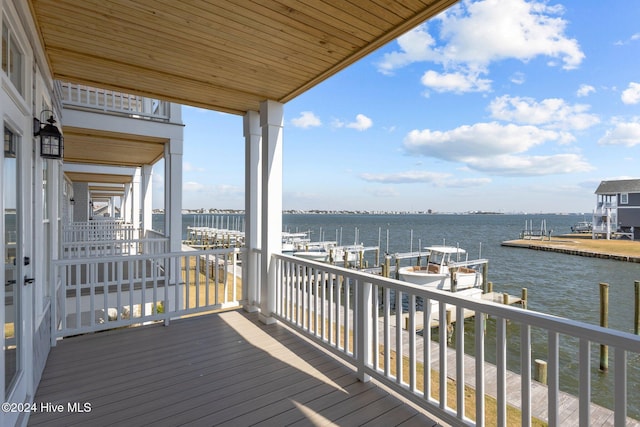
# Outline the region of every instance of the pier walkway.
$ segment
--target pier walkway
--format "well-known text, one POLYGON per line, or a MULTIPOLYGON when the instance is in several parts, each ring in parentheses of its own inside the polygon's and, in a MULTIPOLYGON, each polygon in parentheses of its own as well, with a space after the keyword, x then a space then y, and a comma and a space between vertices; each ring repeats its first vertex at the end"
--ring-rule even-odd
MULTIPOLYGON (((568 393, 559 391, 559 420, 561 426, 579 426, 579 419, 578 414, 579 402, 578 398, 568 393)), ((532 416, 545 422, 548 420, 548 395, 547 386, 532 380, 531 389, 531 412, 532 416)), ((520 410, 521 392, 521 384, 520 375, 507 370, 507 404, 520 410)), ((591 402, 590 426, 614 426, 614 415, 613 411, 591 402)), ((497 370, 496 366, 485 361, 484 365, 485 377, 485 393, 493 398, 497 397, 497 370)), ((475 360, 472 356, 464 355, 464 370, 465 384, 475 390, 475 360)), ((456 354, 455 349, 449 348, 447 352, 447 377, 456 381, 456 354)), ((439 343, 431 341, 431 368, 437 372, 439 365, 439 343)), ((417 339, 416 344, 416 354, 418 359, 423 362, 422 356, 424 347, 423 339, 417 339)), ((640 421, 627 417, 626 427, 640 427, 640 421)), ((409 354, 409 344, 405 334, 403 341, 403 354, 409 354)), ((396 327, 391 327, 391 341, 395 342, 396 327)))
POLYGON ((551 240, 541 240, 519 239, 502 242, 502 246, 509 247, 522 248, 584 256, 630 262, 640 263, 640 242, 627 240, 609 240, 585 238, 582 236, 562 235, 564 236, 551 236, 551 240))

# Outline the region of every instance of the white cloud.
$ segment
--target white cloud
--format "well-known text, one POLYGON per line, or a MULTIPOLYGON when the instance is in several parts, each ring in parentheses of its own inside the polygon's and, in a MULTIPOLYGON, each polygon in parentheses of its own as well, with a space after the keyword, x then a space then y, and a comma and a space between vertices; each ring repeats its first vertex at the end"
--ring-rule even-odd
POLYGON ((204 168, 198 167, 193 166, 190 162, 183 162, 183 171, 186 172, 204 172, 205 170, 204 168))
POLYGON ((399 192, 394 188, 390 186, 384 186, 384 187, 372 189, 367 191, 369 194, 377 198, 395 198, 399 196, 400 196, 399 192))
POLYGON ((480 78, 478 74, 465 73, 461 72, 447 73, 440 73, 430 70, 425 73, 421 79, 422 84, 438 92, 453 92, 457 93, 474 92, 482 92, 489 91, 491 86, 491 80, 480 78))
POLYGON ((394 70, 418 61, 438 61, 440 53, 432 49, 435 45, 435 41, 432 36, 428 33, 426 25, 421 25, 399 37, 397 42, 401 50, 385 54, 384 61, 378 64, 378 70, 384 74, 392 74, 394 70))
POLYGON ((622 123, 617 123, 613 129, 606 132, 606 134, 597 142, 601 145, 621 145, 629 147, 632 147, 640 144, 640 122, 620 122, 622 123))
POLYGON ((452 179, 441 181, 435 184, 440 187, 455 188, 461 188, 476 187, 491 183, 493 181, 489 178, 467 178, 463 179, 452 179))
POLYGON ((589 95, 591 93, 595 93, 596 90, 593 86, 585 84, 581 84, 576 94, 579 97, 585 97, 589 95))
POLYGON ((359 176, 364 180, 370 182, 375 182, 389 184, 401 184, 424 183, 430 183, 437 187, 457 188, 474 187, 484 185, 491 182, 491 178, 464 178, 466 179, 455 178, 452 174, 426 171, 406 171, 395 173, 379 173, 375 174, 369 173, 364 173, 359 176))
POLYGON ((584 57, 576 40, 567 38, 564 34, 567 22, 558 16, 563 12, 562 6, 549 6, 546 2, 538 1, 527 2, 523 0, 486 0, 477 2, 465 1, 451 11, 442 15, 442 38, 449 41, 445 54, 452 60, 484 65, 492 61, 511 58, 527 61, 537 56, 542 55, 560 59, 564 63, 563 68, 568 69, 576 68, 584 57))
POLYGON ((470 169, 496 175, 525 176, 580 172, 590 170, 591 166, 578 154, 561 154, 545 156, 532 156, 524 154, 531 149, 547 142, 564 143, 567 137, 566 133, 543 129, 529 125, 502 124, 491 122, 459 127, 448 131, 414 130, 407 135, 404 141, 404 147, 408 153, 464 164, 470 169))
POLYGON ((635 41, 640 40, 640 33, 635 33, 627 40, 619 40, 614 43, 614 45, 616 45, 620 46, 628 44, 635 41))
POLYGON ((521 72, 515 72, 510 78, 510 80, 512 83, 520 85, 525 83, 526 79, 524 74, 521 72))
POLYGON ((498 155, 524 152, 533 147, 549 141, 557 141, 561 135, 556 131, 544 130, 534 126, 503 125, 495 122, 461 126, 450 131, 413 130, 406 137, 404 141, 404 148, 410 153, 452 161, 466 162, 466 159, 479 158, 487 158, 498 155))
POLYGON ((208 185, 193 181, 183 182, 183 193, 196 193, 205 194, 209 197, 213 198, 217 197, 238 196, 244 194, 244 190, 242 188, 232 185, 223 184, 213 185, 208 185))
POLYGON ((196 192, 201 191, 206 187, 202 184, 197 182, 184 182, 183 185, 183 191, 188 192, 196 192))
POLYGON ((640 83, 634 82, 630 82, 628 88, 622 92, 621 99, 624 104, 636 104, 640 103, 640 83))
POLYGON ((598 116, 588 113, 590 106, 585 104, 568 105, 564 100, 557 98, 545 99, 539 102, 527 97, 513 97, 505 95, 495 99, 490 103, 489 108, 492 117, 501 120, 523 124, 541 125, 547 128, 569 130, 581 130, 586 129, 600 122, 598 116))
POLYGON ((400 183, 420 183, 441 181, 451 176, 450 174, 425 171, 404 171, 406 172, 392 173, 364 173, 359 176, 364 180, 370 182, 393 183, 397 184, 400 183))
POLYGON ((373 124, 372 120, 366 116, 362 114, 358 114, 355 121, 350 123, 346 124, 346 127, 355 129, 359 131, 363 131, 369 129, 373 124))
POLYGON ((519 156, 507 155, 497 156, 487 159, 471 159, 467 162, 471 168, 480 171, 496 175, 509 176, 538 176, 558 174, 567 174, 579 172, 586 172, 594 169, 581 155, 573 154, 559 154, 557 155, 535 156, 519 156))
POLYGON ((299 117, 292 119, 291 122, 295 127, 304 128, 304 129, 312 127, 316 127, 321 126, 322 123, 319 117, 318 117, 312 112, 306 111, 301 112, 299 117))
MULTIPOLYGON (((482 74, 487 74, 490 63, 506 59, 515 59, 526 62, 539 56, 551 57, 550 66, 559 61, 566 70, 577 68, 585 57, 577 41, 569 38, 564 33, 568 22, 560 17, 564 9, 560 6, 551 6, 542 1, 508 0, 485 0, 475 1, 465 0, 441 14, 435 19, 439 21, 439 33, 437 38, 428 33, 428 24, 424 24, 398 38, 399 50, 385 54, 377 69, 384 74, 391 74, 394 70, 415 62, 430 61, 443 66, 444 72, 438 75, 469 75, 464 81, 478 81, 477 90, 488 90, 489 80, 478 78, 482 74)), ((460 91, 458 86, 454 86, 454 91, 460 91)), ((437 73, 428 77, 438 77, 437 73)), ((440 86, 443 91, 447 86, 440 86)))

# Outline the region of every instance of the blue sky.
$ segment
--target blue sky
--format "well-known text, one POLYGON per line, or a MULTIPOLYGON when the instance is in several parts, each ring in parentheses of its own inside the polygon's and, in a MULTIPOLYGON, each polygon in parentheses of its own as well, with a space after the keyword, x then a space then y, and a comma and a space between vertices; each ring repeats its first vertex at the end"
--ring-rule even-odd
MULTIPOLYGON (((292 209, 390 210, 456 212, 477 210, 511 212, 591 212, 595 203, 594 190, 603 179, 640 178, 640 3, 636 0, 565 0, 561 1, 481 0, 464 1, 392 42, 285 105, 283 208, 292 209)), ((241 117, 185 107, 183 208, 244 208, 244 146, 241 117)), ((163 171, 155 170, 157 180, 163 171)))

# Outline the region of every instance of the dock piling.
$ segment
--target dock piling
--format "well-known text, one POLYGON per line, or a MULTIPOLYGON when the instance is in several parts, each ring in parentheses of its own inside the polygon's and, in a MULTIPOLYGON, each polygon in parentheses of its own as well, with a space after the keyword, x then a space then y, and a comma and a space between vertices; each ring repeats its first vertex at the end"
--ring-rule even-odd
POLYGON ((526 288, 522 288, 521 301, 521 307, 526 310, 527 309, 528 293, 528 289, 526 288))
POLYGON ((452 314, 451 310, 447 310, 446 313, 447 343, 449 346, 452 342, 453 333, 452 318, 452 314))
POLYGON ((634 281, 635 291, 635 303, 634 326, 634 333, 639 336, 640 332, 640 281, 634 281))
MULTIPOLYGON (((600 326, 606 328, 608 327, 608 309, 609 297, 608 299, 609 284, 605 283, 600 283, 600 326)), ((608 346, 601 343, 600 348, 600 370, 604 372, 608 371, 608 346)))
POLYGON ((535 359, 534 362, 535 366, 535 370, 534 374, 535 376, 535 380, 543 384, 547 384, 547 362, 543 360, 539 359, 535 359))

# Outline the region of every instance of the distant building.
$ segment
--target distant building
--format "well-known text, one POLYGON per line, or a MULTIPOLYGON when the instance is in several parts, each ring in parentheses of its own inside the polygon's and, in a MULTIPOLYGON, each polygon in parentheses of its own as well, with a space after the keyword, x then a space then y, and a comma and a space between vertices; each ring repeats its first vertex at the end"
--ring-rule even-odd
POLYGON ((627 180, 616 180, 602 181, 596 190, 597 202, 593 217, 593 238, 603 237, 609 239, 613 237, 626 237, 635 240, 640 240, 640 179, 629 179, 627 180))

